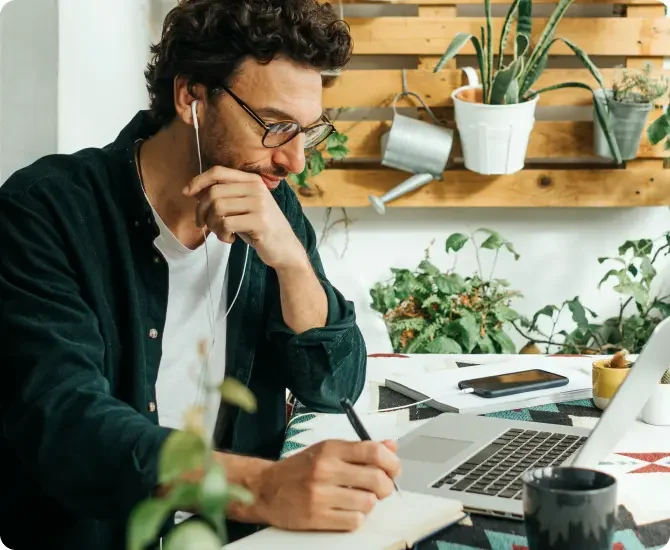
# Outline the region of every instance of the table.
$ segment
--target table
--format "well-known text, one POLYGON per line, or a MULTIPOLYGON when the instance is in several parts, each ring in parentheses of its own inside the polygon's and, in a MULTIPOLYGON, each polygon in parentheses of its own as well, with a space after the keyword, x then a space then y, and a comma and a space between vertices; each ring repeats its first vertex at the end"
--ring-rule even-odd
MULTIPOLYGON (((618 478, 620 509, 614 550, 656 550, 670 547, 670 428, 650 426, 638 421, 631 433, 625 434, 614 453, 599 465, 604 470, 618 478)), ((538 356, 482 355, 421 355, 373 354, 369 356, 366 387, 355 407, 374 439, 396 439, 440 413, 431 407, 420 405, 377 414, 378 410, 411 405, 412 400, 383 387, 385 377, 419 369, 426 371, 453 368, 475 368, 479 364, 511 360, 532 361, 538 356)), ((418 546, 418 550, 527 550, 523 522, 479 516, 471 517, 418 546)), ((293 411, 286 434, 282 454, 284 458, 320 441, 333 438, 356 440, 355 434, 344 416, 315 413, 298 404, 293 411)), ((514 419, 593 428, 601 414, 590 399, 509 411, 487 415, 514 419)))

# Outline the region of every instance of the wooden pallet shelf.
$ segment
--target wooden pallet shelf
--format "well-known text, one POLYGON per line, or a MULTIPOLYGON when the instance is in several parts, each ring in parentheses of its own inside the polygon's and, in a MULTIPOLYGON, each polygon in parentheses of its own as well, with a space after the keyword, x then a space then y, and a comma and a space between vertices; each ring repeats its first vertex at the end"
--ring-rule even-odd
MULTIPOLYGON (((492 177, 482 176, 466 170, 453 170, 444 173, 444 181, 432 183, 391 203, 388 207, 589 207, 656 206, 667 205, 670 201, 670 171, 664 171, 643 162, 635 169, 543 170, 527 169, 513 175, 492 177)), ((407 175, 394 170, 376 169, 329 169, 313 180, 315 196, 307 197, 298 192, 304 207, 369 207, 368 195, 381 195, 404 179, 407 175)))
MULTIPOLYGON (((343 162, 331 162, 327 170, 310 180, 311 194, 298 193, 305 207, 370 207, 369 195, 380 196, 410 176, 404 172, 381 167, 380 136, 391 127, 392 111, 388 108, 394 96, 402 91, 403 71, 408 89, 420 95, 446 125, 455 129, 451 92, 467 83, 463 71, 456 68, 472 62, 473 48, 469 45, 437 75, 431 70, 457 32, 479 34, 484 18, 461 16, 459 6, 481 5, 481 0, 344 0, 344 4, 416 5, 415 16, 393 8, 376 9, 380 17, 345 17, 354 39, 354 61, 364 55, 364 68, 346 70, 324 88, 323 105, 335 117, 337 129, 348 135, 349 157, 343 162), (391 58, 405 70, 386 68, 391 58)), ((566 89, 542 94, 537 108, 545 110, 536 122, 528 145, 526 168, 514 175, 487 177, 459 168, 462 156, 457 131, 450 169, 444 173, 443 181, 434 182, 386 205, 390 207, 605 207, 670 205, 670 170, 662 168, 667 153, 662 144, 652 147, 644 134, 636 160, 621 168, 593 155, 592 95, 588 90, 566 89), (567 117, 566 111, 579 113, 567 117)), ((603 7, 603 16, 565 16, 560 23, 555 35, 574 41, 591 56, 599 56, 606 85, 611 83, 616 73, 613 60, 624 58, 626 66, 639 68, 649 61, 657 74, 663 72, 670 78, 670 70, 661 69, 663 57, 670 57, 670 18, 666 18, 663 4, 651 0, 576 0, 575 4, 603 7)), ((567 81, 578 81, 596 89, 597 82, 585 68, 566 68, 565 56, 574 57, 572 51, 560 42, 552 46, 550 63, 534 87, 538 89, 567 81)), ((537 41, 547 19, 535 17, 532 40, 537 41)), ((649 123, 662 114, 661 104, 650 114, 649 123)), ((494 20, 494 34, 498 37, 503 16, 494 20)), ((402 99, 398 107, 417 107, 416 103, 402 99)), ((539 4, 555 4, 555 0, 533 0, 539 4)), ((491 0, 497 4, 509 4, 509 0, 491 0)), ((421 117, 426 115, 420 109, 413 111, 421 117)))
MULTIPOLYGON (((485 23, 485 18, 456 17, 452 18, 390 17, 378 17, 369 19, 359 18, 348 20, 354 41, 356 54, 441 55, 458 32, 464 32, 478 35, 480 29, 485 23)), ((633 18, 564 18, 559 25, 557 35, 575 42, 590 55, 631 56, 670 56, 670 18, 655 19, 633 18)), ((545 18, 535 18, 531 40, 536 43, 546 23, 545 18)), ((571 55, 572 51, 562 43, 556 43, 551 50, 552 55, 571 55)), ((499 36, 504 18, 494 18, 494 35, 499 36)), ((466 55, 476 53, 469 43, 461 52, 466 55)), ((511 53, 512 44, 506 53, 511 53)))

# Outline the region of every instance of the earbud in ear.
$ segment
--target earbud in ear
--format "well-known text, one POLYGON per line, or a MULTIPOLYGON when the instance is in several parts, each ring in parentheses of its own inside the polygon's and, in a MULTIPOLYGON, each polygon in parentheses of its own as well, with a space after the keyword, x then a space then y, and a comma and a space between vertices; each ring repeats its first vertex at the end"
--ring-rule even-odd
POLYGON ((199 123, 197 115, 197 108, 198 100, 194 100, 191 105, 193 119, 193 123, 196 130, 200 129, 199 128, 199 123))

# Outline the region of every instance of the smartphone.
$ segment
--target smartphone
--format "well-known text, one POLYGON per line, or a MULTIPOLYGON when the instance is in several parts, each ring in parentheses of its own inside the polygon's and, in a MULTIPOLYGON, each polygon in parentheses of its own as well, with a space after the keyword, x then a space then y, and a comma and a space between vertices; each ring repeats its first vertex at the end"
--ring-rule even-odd
POLYGON ((564 386, 568 384, 569 378, 539 369, 528 370, 460 381, 458 385, 460 389, 473 388, 475 394, 485 398, 492 398, 532 391, 564 386))

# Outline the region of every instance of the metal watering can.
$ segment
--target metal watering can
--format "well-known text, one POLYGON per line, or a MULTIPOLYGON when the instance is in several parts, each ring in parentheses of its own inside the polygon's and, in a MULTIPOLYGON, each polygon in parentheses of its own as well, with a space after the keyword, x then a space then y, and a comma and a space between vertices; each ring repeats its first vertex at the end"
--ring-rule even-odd
POLYGON ((376 212, 382 216, 385 212, 385 204, 434 180, 442 180, 442 175, 447 165, 453 144, 454 131, 440 125, 438 120, 419 95, 412 92, 403 91, 394 98, 393 105, 394 115, 390 130, 381 136, 382 165, 415 174, 380 197, 370 196, 368 198, 376 212), (413 96, 420 102, 435 124, 398 114, 396 108, 397 100, 404 96, 413 96))

